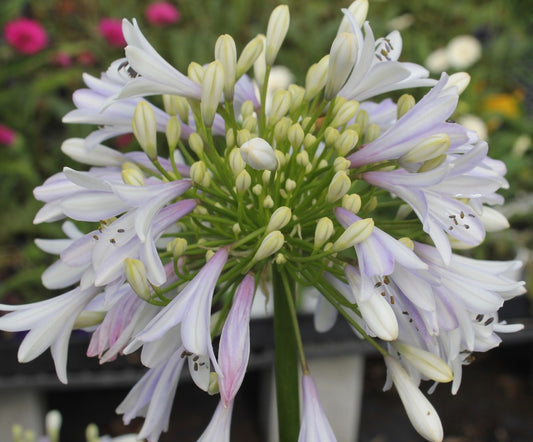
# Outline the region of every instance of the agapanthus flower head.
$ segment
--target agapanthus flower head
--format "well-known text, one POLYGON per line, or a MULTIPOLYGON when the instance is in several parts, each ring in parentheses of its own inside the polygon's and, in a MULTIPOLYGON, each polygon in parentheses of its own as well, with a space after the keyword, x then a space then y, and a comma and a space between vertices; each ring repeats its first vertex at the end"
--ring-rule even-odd
POLYGON ((37 53, 44 49, 48 43, 48 35, 41 23, 36 20, 27 18, 18 18, 7 23, 4 28, 4 36, 8 44, 23 54, 30 55, 37 53))
MULTIPOLYGON (((273 288, 276 348, 291 346, 290 351, 276 353, 300 359, 303 395, 301 440, 335 440, 310 375, 299 330, 295 286, 315 287, 319 293, 314 323, 321 332, 331 328, 340 312, 360 338, 366 339, 384 356, 389 375, 386 388, 394 384, 418 433, 430 440, 442 440, 442 428, 435 410, 418 389, 420 381, 451 382, 453 394, 460 386, 462 369, 472 351, 486 351, 501 342, 497 333, 519 331, 520 326, 498 321, 498 310, 505 301, 524 292, 524 284, 514 279, 519 262, 483 261, 461 256, 454 251, 481 244, 487 232, 508 227, 507 219, 491 206, 504 202, 497 190, 507 187, 504 164, 488 157, 488 146, 475 132, 449 120, 470 77, 465 72, 430 80, 428 71, 416 64, 399 61, 403 41, 397 31, 377 40, 367 20, 368 1, 357 0, 348 8, 329 52, 308 69, 304 86, 281 83, 273 93, 270 80, 291 20, 287 5, 279 5, 270 17, 265 36, 255 36, 239 54, 233 37, 225 34, 216 39, 213 61, 204 65, 192 61, 184 74, 167 62, 145 38, 137 22, 124 20, 119 31, 126 41, 125 57, 114 61, 102 76, 83 75, 87 88, 74 92, 75 109, 64 116, 64 122, 94 124, 99 127, 84 139, 69 139, 62 144, 62 152, 89 168, 82 172, 67 167, 34 190, 35 197, 44 203, 34 223, 62 221, 66 239, 37 240, 37 246, 59 258, 42 275, 47 288, 72 289, 54 299, 23 306, 0 306, 9 313, 0 319, 0 330, 29 331, 19 350, 20 361, 30 361, 50 347, 60 379, 66 383, 66 350, 72 328, 83 328, 93 333, 87 354, 106 362, 137 350, 148 371, 118 408, 126 423, 138 415, 146 418, 139 436, 154 442, 165 431, 181 371, 186 364, 196 386, 221 398, 202 440, 229 440, 232 409, 244 377, 250 352, 249 321, 256 288, 273 288), (124 153, 100 143, 120 135, 133 135, 137 150, 124 153), (411 87, 431 87, 420 101, 408 94, 376 101, 370 99, 388 92, 411 87), (69 219, 84 223, 82 232, 69 219)), ((291 381, 297 398, 297 363, 291 381)), ((300 414, 295 404, 289 416, 300 414)))
POLYGON ((165 1, 157 1, 148 5, 145 10, 145 15, 148 22, 153 25, 158 26, 164 26, 175 23, 180 20, 180 13, 176 6, 169 2, 165 1))

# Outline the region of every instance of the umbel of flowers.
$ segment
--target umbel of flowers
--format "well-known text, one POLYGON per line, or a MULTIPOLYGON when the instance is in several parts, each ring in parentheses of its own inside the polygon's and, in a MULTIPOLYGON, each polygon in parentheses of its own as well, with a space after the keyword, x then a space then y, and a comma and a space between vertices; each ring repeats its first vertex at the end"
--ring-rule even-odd
POLYGON ((346 11, 330 52, 308 69, 305 83, 269 92, 269 75, 290 24, 288 6, 279 6, 272 12, 265 35, 257 35, 239 53, 231 36, 222 34, 214 47, 214 61, 203 66, 192 61, 185 75, 166 62, 147 41, 135 21, 124 20, 125 58, 116 61, 98 78, 85 74, 86 88, 74 92, 75 109, 65 116, 64 122, 99 125, 86 139, 68 139, 62 146, 63 153, 90 167, 86 172, 66 168, 35 189, 35 197, 45 204, 35 217, 35 223, 62 221, 66 239, 38 239, 36 245, 60 258, 42 274, 47 288, 67 290, 64 294, 39 303, 0 307, 11 312, 0 319, 0 329, 11 331, 29 330, 19 348, 19 360, 26 363, 50 348, 60 381, 67 383, 66 365, 69 336, 74 328, 93 333, 87 353, 104 363, 137 350, 148 371, 117 408, 126 423, 138 416, 146 417, 139 436, 155 442, 167 428, 172 402, 184 365, 199 388, 220 396, 220 402, 200 441, 229 441, 232 407, 246 370, 250 350, 249 325, 252 298, 266 292, 273 296, 280 433, 282 440, 335 441, 307 365, 296 314, 301 288, 314 287, 320 292, 315 314, 316 329, 328 331, 339 314, 352 326, 358 338, 367 339, 383 356, 388 371, 387 388, 394 384, 413 426, 426 440, 442 441, 443 430, 436 411, 418 387, 421 381, 452 382, 453 394, 460 387, 462 366, 469 363, 471 352, 487 351, 500 343, 498 332, 514 332, 522 327, 499 322, 497 311, 506 300, 524 292, 523 283, 512 279, 521 263, 479 261, 453 252, 481 244, 487 231, 507 228, 507 221, 490 206, 503 203, 496 191, 506 185, 504 164, 487 156, 487 144, 450 118, 470 77, 463 73, 432 80, 420 65, 398 61, 403 43, 397 31, 376 40, 367 19, 368 1, 356 0, 346 11), (123 154, 101 143, 112 137, 133 132, 141 149, 123 154), (411 95, 372 101, 385 93, 413 87, 430 89, 418 103, 411 95), (298 403, 298 388, 303 390, 302 406, 298 403))

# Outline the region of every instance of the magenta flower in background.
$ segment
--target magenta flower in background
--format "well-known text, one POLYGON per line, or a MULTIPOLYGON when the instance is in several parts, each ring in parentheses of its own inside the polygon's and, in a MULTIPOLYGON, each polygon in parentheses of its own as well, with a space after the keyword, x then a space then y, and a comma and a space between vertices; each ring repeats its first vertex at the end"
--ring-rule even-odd
POLYGON ((158 26, 163 26, 175 23, 180 20, 180 14, 177 8, 172 4, 168 2, 164 1, 158 1, 148 5, 145 11, 145 15, 148 22, 153 25, 158 26))
POLYGON ((10 145, 14 142, 16 135, 15 131, 14 131, 10 128, 9 127, 2 124, 0 124, 0 145, 10 145))
POLYGON ((123 35, 122 30, 122 20, 107 17, 101 19, 98 26, 101 36, 105 38, 108 43, 112 46, 117 47, 122 47, 126 46, 126 42, 123 35))
POLYGON ((4 29, 4 36, 8 44, 17 50, 18 52, 29 55, 37 53, 46 47, 48 40, 48 36, 42 25, 36 20, 25 18, 18 18, 7 23, 4 29))

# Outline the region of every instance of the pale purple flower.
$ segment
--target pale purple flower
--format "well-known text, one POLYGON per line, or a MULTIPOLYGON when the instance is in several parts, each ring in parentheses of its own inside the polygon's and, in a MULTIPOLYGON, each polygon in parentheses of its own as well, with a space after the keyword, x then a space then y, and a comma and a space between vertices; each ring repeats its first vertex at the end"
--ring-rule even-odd
POLYGON ((218 405, 212 418, 208 426, 204 431, 198 440, 198 442, 211 442, 215 441, 220 442, 230 442, 231 419, 233 408, 233 400, 227 403, 221 400, 218 405))
POLYGON ((253 276, 247 275, 240 284, 235 295, 232 306, 229 313, 221 335, 218 354, 219 376, 218 380, 221 397, 226 406, 233 400, 243 380, 249 359, 250 347, 249 325, 251 308, 255 289, 255 285, 253 276))
POLYGON ((0 318, 0 329, 7 331, 29 331, 23 340, 19 348, 18 355, 19 362, 28 362, 36 358, 50 347, 57 375, 61 382, 67 383, 66 365, 67 361, 69 338, 77 318, 86 306, 97 294, 100 289, 92 288, 83 291, 78 286, 72 290, 56 297, 35 303, 20 305, 0 305, 0 310, 12 312, 0 318))
POLYGON ((228 258, 228 251, 223 248, 216 252, 191 281, 177 295, 145 328, 141 333, 137 335, 136 340, 144 342, 150 342, 161 338, 167 331, 180 324, 182 342, 185 349, 193 354, 202 355, 211 355, 212 349, 210 330, 211 304, 213 293, 219 276, 228 258))
POLYGON ((338 94, 346 99, 361 101, 394 90, 413 87, 428 86, 435 84, 435 80, 427 78, 430 73, 422 66, 412 63, 398 62, 402 47, 402 40, 398 31, 394 31, 384 38, 375 41, 373 33, 368 22, 363 23, 364 35, 356 19, 349 11, 344 9, 345 16, 349 19, 351 30, 356 35, 357 47, 357 54, 352 72, 338 94))
POLYGON ((310 373, 303 373, 302 379, 303 405, 303 411, 299 435, 298 442, 334 442, 337 440, 322 408, 315 383, 310 373))

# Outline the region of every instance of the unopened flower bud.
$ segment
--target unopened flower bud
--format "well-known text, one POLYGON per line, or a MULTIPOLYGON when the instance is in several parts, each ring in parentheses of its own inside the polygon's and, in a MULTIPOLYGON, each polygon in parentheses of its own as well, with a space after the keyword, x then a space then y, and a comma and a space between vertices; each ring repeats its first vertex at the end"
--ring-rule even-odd
POLYGON ((139 297, 145 300, 150 300, 150 287, 147 279, 146 270, 144 264, 141 260, 137 259, 129 258, 124 259, 124 267, 126 279, 133 290, 139 297))
POLYGON ((308 153, 305 150, 300 152, 296 155, 296 160, 297 164, 303 167, 306 167, 310 162, 308 153))
POLYGON ((270 182, 272 172, 268 170, 265 170, 262 174, 262 180, 264 184, 264 185, 268 185, 270 182))
POLYGON ((363 109, 362 109, 358 111, 358 112, 355 119, 355 123, 358 124, 361 129, 363 133, 366 129, 369 123, 369 116, 367 111, 363 109))
POLYGON ((414 244, 412 240, 410 238, 406 237, 402 237, 397 240, 402 244, 411 250, 414 250, 414 244))
POLYGON ((246 142, 250 141, 252 137, 251 136, 250 131, 247 129, 242 129, 237 132, 237 145, 242 147, 246 142))
POLYGON ((236 77, 236 67, 237 59, 235 42, 231 36, 227 34, 223 34, 217 40, 215 46, 215 59, 219 61, 222 64, 224 81, 223 90, 225 99, 229 101, 233 101, 233 96, 236 77))
MULTIPOLYGON (((368 11, 369 4, 368 0, 356 0, 348 7, 348 11, 353 15, 359 27, 362 27, 366 19, 368 11)), ((352 28, 348 19, 345 15, 339 27, 338 33, 345 32, 352 32, 352 28)))
POLYGON ((242 158, 239 148, 235 147, 230 151, 228 161, 231 169, 234 176, 237 176, 241 171, 245 169, 246 164, 242 158))
POLYGON ((143 186, 145 183, 144 175, 138 168, 128 167, 122 169, 121 174, 122 179, 125 184, 137 186, 143 186))
POLYGON ((247 117, 243 120, 242 128, 247 130, 251 133, 253 133, 257 132, 257 118, 253 115, 251 115, 247 117))
POLYGON ((204 149, 204 143, 201 137, 198 133, 194 132, 189 136, 188 141, 189 145, 191 149, 197 156, 201 157, 203 153, 204 149))
POLYGON ((335 150, 339 156, 346 156, 349 152, 353 150, 357 144, 359 140, 359 136, 357 132, 350 129, 345 129, 342 133, 335 144, 335 150))
POLYGON ((251 177, 249 173, 245 170, 242 170, 237 176, 235 180, 235 182, 236 188, 238 193, 243 193, 247 191, 250 187, 251 185, 251 177))
POLYGON ((374 227, 374 222, 372 218, 367 218, 356 221, 349 226, 334 243, 331 249, 336 252, 349 248, 365 240, 372 234, 374 227))
POLYGON ((202 89, 200 106, 203 123, 208 127, 212 126, 217 109, 220 102, 225 82, 224 69, 222 65, 219 61, 214 61, 207 66, 201 83, 202 89))
POLYGON ((397 119, 399 119, 403 117, 409 110, 413 108, 416 103, 416 102, 413 96, 409 94, 404 94, 398 99, 397 104, 397 119))
POLYGON ((342 207, 346 209, 355 214, 357 214, 361 208, 361 199, 359 195, 357 194, 348 194, 343 196, 342 201, 342 207))
POLYGON ((319 220, 315 229, 314 246, 317 249, 322 247, 334 233, 334 226, 332 220, 326 217, 324 217, 319 220))
POLYGON ((181 124, 179 120, 176 116, 172 116, 168 121, 166 127, 166 136, 168 145, 170 150, 174 150, 178 144, 181 134, 181 128, 182 130, 181 124))
POLYGON ((260 38, 263 43, 263 49, 259 56, 256 59, 253 64, 254 78, 260 90, 263 88, 265 80, 266 72, 266 67, 265 46, 266 40, 265 36, 260 34, 257 38, 260 38))
POLYGON ((266 35, 265 50, 265 59, 267 66, 272 66, 288 30, 290 19, 289 9, 287 5, 278 5, 272 12, 269 19, 266 35))
POLYGON ((343 171, 347 171, 350 167, 351 163, 350 161, 343 157, 337 157, 334 161, 333 165, 334 167, 335 172, 343 171))
POLYGON ((276 230, 271 232, 265 237, 255 255, 252 261, 256 262, 266 258, 277 252, 284 244, 284 235, 278 230, 276 230))
POLYGON ((368 213, 371 212, 376 209, 378 205, 378 201, 376 196, 372 196, 367 202, 364 207, 364 212, 368 213))
POLYGON ((276 158, 278 162, 279 167, 283 167, 286 163, 286 157, 284 153, 278 150, 276 150, 275 153, 276 158))
POLYGON ((254 169, 259 170, 268 170, 275 171, 278 167, 278 160, 274 151, 268 142, 261 138, 254 138, 244 143, 240 148, 240 153, 245 163, 249 165, 254 169))
POLYGON ((286 263, 287 261, 286 257, 281 253, 278 253, 275 258, 275 261, 277 265, 282 265, 286 263))
POLYGON ((154 112, 150 104, 142 99, 137 105, 134 112, 132 123, 133 132, 137 140, 146 154, 152 161, 157 159, 157 125, 154 112))
POLYGON ((273 97, 269 115, 268 116, 268 125, 272 126, 280 120, 288 111, 290 109, 291 101, 290 93, 288 91, 281 89, 275 90, 275 92, 273 97))
POLYGON ((166 247, 166 250, 171 253, 172 253, 173 258, 176 259, 182 256, 185 252, 187 248, 188 244, 185 238, 175 238, 169 242, 166 247))
POLYGON ((442 441, 443 437, 443 428, 439 417, 435 409, 396 359, 390 356, 385 356, 385 362, 389 373, 412 424, 416 431, 428 441, 442 441))
POLYGON ((174 95, 163 94, 162 96, 164 109, 166 113, 172 116, 174 116, 178 114, 178 96, 174 95))
POLYGON ((45 420, 45 424, 46 434, 50 442, 59 442, 60 431, 62 424, 62 417, 61 413, 57 410, 52 410, 46 413, 45 420))
POLYGON ((205 258, 206 263, 215 255, 215 251, 210 249, 206 251, 205 258))
POLYGON ((359 102, 352 100, 350 100, 343 104, 335 115, 333 119, 329 125, 336 128, 343 126, 356 116, 359 108, 359 102))
POLYGON ((287 191, 288 192, 292 192, 296 187, 296 182, 293 180, 289 178, 290 179, 286 179, 285 184, 285 188, 287 191))
POLYGON ((251 100, 247 100, 242 103, 241 108, 241 114, 243 118, 245 118, 249 116, 252 116, 254 112, 254 106, 252 101, 251 100))
POLYGON ((288 117, 283 117, 282 119, 278 121, 274 127, 274 139, 275 139, 277 143, 283 143, 287 138, 287 136, 289 128, 291 121, 288 117))
POLYGON ((242 75, 248 71, 262 53, 264 48, 264 41, 265 37, 262 35, 258 35, 247 44, 242 51, 240 56, 237 62, 236 71, 236 79, 239 79, 242 75))
POLYGON ((201 85, 203 80, 204 74, 204 68, 199 64, 195 62, 191 62, 188 67, 188 77, 193 81, 199 85, 201 85))
POLYGON ((446 153, 450 146, 450 137, 444 133, 431 135, 430 136, 414 146, 405 154, 400 158, 400 162, 415 163, 423 162, 440 156, 446 153))
POLYGON ((229 148, 233 147, 235 144, 235 133, 233 129, 234 128, 230 128, 226 130, 225 138, 226 140, 226 146, 229 148))
POLYGON ((294 84, 290 84, 292 85, 289 85, 288 90, 291 96, 291 103, 290 112, 294 111, 299 108, 303 101, 305 93, 305 89, 302 87, 294 84))
POLYGON ((255 195, 260 196, 263 190, 263 186, 261 184, 257 184, 252 187, 252 191, 255 195))
POLYGON ((309 149, 315 145, 317 141, 317 138, 313 134, 309 133, 305 135, 303 143, 305 149, 309 149))
POLYGON ((422 164, 418 170, 418 172, 426 172, 434 169, 438 167, 446 161, 447 157, 447 155, 443 154, 443 155, 436 157, 426 161, 422 164))
POLYGON ((298 149, 301 145, 303 141, 305 134, 303 130, 301 125, 298 123, 294 123, 289 128, 287 136, 290 143, 293 148, 298 149))
POLYGON ((232 227, 233 234, 234 233, 237 237, 240 234, 242 230, 239 224, 240 223, 235 223, 232 227))
POLYGON ((306 75, 305 84, 305 92, 304 99, 309 101, 316 97, 325 85, 326 83, 329 61, 329 55, 325 55, 318 63, 312 65, 308 70, 306 75))
POLYGON ((449 366, 440 358, 432 353, 429 352, 422 349, 404 344, 399 341, 395 341, 394 346, 400 353, 404 357, 416 368, 423 374, 436 382, 445 383, 449 382, 453 380, 453 373, 449 366))
POLYGON ((190 176, 193 182, 199 184, 203 183, 204 175, 206 174, 207 170, 205 163, 202 161, 198 161, 194 163, 193 163, 190 168, 190 176))
POLYGON ((367 144, 373 141, 378 138, 381 132, 380 128, 377 124, 373 123, 367 127, 364 137, 364 143, 367 144))
POLYGON ((336 128, 329 126, 325 129, 324 136, 324 140, 327 146, 334 146, 338 139, 339 139, 340 135, 339 131, 336 128))
POLYGON ((329 186, 326 198, 327 203, 332 203, 338 200, 344 196, 347 192, 351 185, 351 181, 347 175, 344 171, 340 171, 335 174, 329 186))
POLYGON ((324 97, 327 101, 336 96, 346 81, 354 65, 357 54, 357 42, 355 34, 351 32, 342 32, 336 37, 331 46, 329 66, 325 88, 324 97))
POLYGON ((263 207, 269 209, 273 207, 274 206, 274 202, 271 196, 269 195, 267 195, 264 200, 263 203, 263 207))
POLYGON ((286 226, 290 222, 292 215, 291 209, 285 206, 282 206, 275 210, 271 217, 267 226, 266 232, 270 232, 275 230, 279 230, 286 226))

